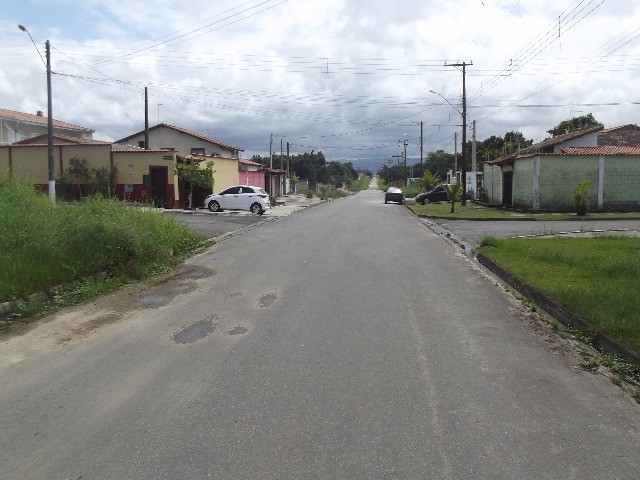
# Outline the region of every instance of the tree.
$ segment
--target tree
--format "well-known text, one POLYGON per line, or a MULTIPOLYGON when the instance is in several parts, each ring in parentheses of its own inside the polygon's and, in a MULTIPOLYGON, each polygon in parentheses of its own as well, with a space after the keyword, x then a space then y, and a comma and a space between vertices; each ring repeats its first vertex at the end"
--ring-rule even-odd
POLYGON ((451 206, 451 213, 455 213, 454 211, 455 203, 459 198, 462 192, 462 188, 461 183, 457 182, 455 183, 446 185, 447 192, 451 206))
POLYGON ((426 157, 424 164, 425 170, 428 170, 441 178, 446 178, 447 171, 452 170, 454 166, 454 155, 449 153, 445 153, 442 149, 435 152, 429 152, 426 157))
POLYGON ((207 161, 204 168, 202 168, 201 162, 192 160, 179 156, 177 156, 176 170, 175 172, 179 179, 187 183, 189 187, 188 204, 188 208, 192 208, 193 187, 196 185, 205 188, 212 188, 214 184, 214 178, 213 161, 207 161))
POLYGON ((58 182, 62 197, 68 200, 77 199, 82 200, 83 197, 99 194, 105 197, 110 198, 115 195, 115 190, 117 179, 117 169, 115 166, 111 168, 105 167, 97 169, 90 168, 86 159, 73 157, 69 160, 70 165, 65 172, 58 177, 58 182))
POLYGON ((436 173, 437 174, 433 174, 428 170, 426 170, 423 175, 420 182, 422 187, 425 192, 431 190, 438 184, 442 181, 440 176, 436 173))
POLYGON ((549 133, 554 137, 591 127, 599 126, 603 126, 603 124, 599 122, 593 117, 592 113, 562 121, 555 127, 547 131, 549 133))

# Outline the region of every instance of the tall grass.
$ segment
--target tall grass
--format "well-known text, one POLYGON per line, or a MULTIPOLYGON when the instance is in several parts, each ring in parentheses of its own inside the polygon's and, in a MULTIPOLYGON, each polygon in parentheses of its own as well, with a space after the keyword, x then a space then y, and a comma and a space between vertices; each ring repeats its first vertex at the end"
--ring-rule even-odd
POLYGON ((59 203, 52 207, 47 196, 35 191, 31 185, 14 179, 0 181, 0 301, 13 300, 32 293, 77 280, 101 271, 124 273, 132 278, 141 276, 154 265, 171 263, 173 257, 186 252, 195 247, 199 241, 198 235, 177 224, 174 219, 156 211, 130 206, 122 202, 94 196, 78 204, 59 203))

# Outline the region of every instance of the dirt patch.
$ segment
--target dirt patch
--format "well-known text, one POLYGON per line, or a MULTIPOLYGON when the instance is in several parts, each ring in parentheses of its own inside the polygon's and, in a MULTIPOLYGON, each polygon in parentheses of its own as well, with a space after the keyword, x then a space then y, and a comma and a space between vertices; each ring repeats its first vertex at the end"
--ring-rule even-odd
POLYGON ((86 338, 102 327, 123 321, 130 316, 132 311, 160 308, 171 303, 180 295, 188 294, 198 289, 198 281, 216 275, 216 270, 206 267, 187 264, 181 264, 167 272, 142 282, 127 285, 115 292, 102 296, 82 305, 62 309, 56 314, 46 317, 39 321, 22 326, 16 325, 6 339, 18 336, 23 336, 29 333, 38 335, 38 330, 43 330, 41 335, 43 340, 54 345, 63 345, 86 338))

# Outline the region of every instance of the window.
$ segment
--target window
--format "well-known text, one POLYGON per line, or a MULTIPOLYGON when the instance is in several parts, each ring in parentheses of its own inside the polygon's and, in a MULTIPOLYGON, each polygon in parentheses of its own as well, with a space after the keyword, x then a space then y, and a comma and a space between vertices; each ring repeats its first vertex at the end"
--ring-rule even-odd
POLYGON ((191 148, 191 154, 194 155, 200 155, 204 156, 205 154, 205 148, 191 148))
POLYGON ((138 147, 141 148, 145 148, 145 141, 143 140, 139 141, 138 142, 138 147))

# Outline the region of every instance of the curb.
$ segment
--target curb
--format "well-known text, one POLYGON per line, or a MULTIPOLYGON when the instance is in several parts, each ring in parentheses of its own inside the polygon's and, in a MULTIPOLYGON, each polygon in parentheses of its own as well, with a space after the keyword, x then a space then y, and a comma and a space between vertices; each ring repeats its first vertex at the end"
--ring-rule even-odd
MULTIPOLYGON (((478 262, 490 270, 517 291, 549 313, 557 320, 563 324, 573 328, 593 330, 593 326, 586 321, 546 294, 543 293, 499 265, 482 253, 475 255, 478 262)), ((602 350, 608 353, 612 353, 624 358, 640 368, 640 354, 623 345, 617 340, 601 331, 597 330, 593 339, 593 343, 602 350)))
MULTIPOLYGON (((511 287, 544 310, 565 326, 593 331, 593 326, 583 318, 577 315, 555 300, 524 281, 509 271, 503 268, 488 257, 482 253, 474 254, 469 252, 462 241, 457 238, 454 234, 438 224, 439 228, 447 232, 447 234, 440 234, 431 224, 424 222, 430 229, 456 247, 464 251, 470 258, 474 258, 484 267, 491 271, 511 287)), ((596 330, 593 339, 593 344, 604 352, 618 355, 640 368, 640 354, 625 346, 615 339, 600 330, 596 330)), ((416 214, 411 208, 405 207, 418 218, 435 218, 416 214)))

